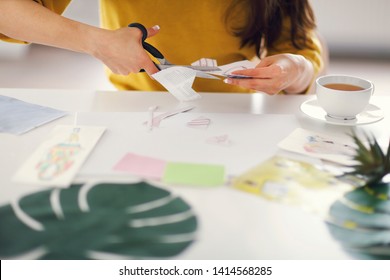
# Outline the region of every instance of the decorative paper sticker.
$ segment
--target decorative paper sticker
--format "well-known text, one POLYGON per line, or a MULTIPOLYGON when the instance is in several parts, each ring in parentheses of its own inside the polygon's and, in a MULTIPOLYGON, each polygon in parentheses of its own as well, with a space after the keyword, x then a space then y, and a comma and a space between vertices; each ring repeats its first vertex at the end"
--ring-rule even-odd
POLYGON ((354 145, 352 139, 346 135, 343 137, 338 137, 330 136, 298 128, 291 133, 288 137, 281 141, 278 145, 281 149, 306 155, 312 157, 318 158, 346 165, 352 165, 356 162, 353 160, 354 150, 354 145))
POLYGON ((225 146, 227 147, 232 145, 232 143, 230 139, 229 140, 229 135, 225 134, 223 135, 222 135, 211 137, 206 140, 206 143, 221 146, 225 146))
POLYGON ((35 128, 45 124, 66 115, 66 112, 42 106, 30 103, 25 102, 17 99, 5 96, 0 96, 0 133, 4 132, 19 135, 27 132, 35 128))
POLYGON ((55 127, 48 137, 35 151, 26 161, 17 172, 14 177, 14 181, 25 183, 38 185, 62 187, 68 187, 72 181, 77 172, 84 162, 98 141, 105 130, 105 127, 79 126, 71 126, 61 125, 55 127))
POLYGON ((225 180, 225 168, 221 165, 204 164, 186 163, 172 162, 167 164, 165 173, 163 179, 164 182, 171 184, 177 184, 195 186, 220 186, 224 184, 225 180))
POLYGON ((160 180, 163 176, 167 163, 166 161, 150 157, 135 154, 131 153, 128 153, 115 165, 114 170, 127 172, 144 178, 151 178, 160 180))
POLYGON ((9 204, 0 207, 0 259, 107 259, 141 259, 166 258, 178 255, 191 245, 196 239, 198 221, 191 207, 181 198, 163 189, 142 182, 137 184, 121 183, 99 183, 76 184, 67 189, 51 189, 31 194, 9 204))
POLYGON ((207 129, 211 121, 210 119, 202 116, 199 117, 188 122, 187 121, 187 126, 192 128, 196 128, 207 129))
POLYGON ((252 193, 273 201, 299 206, 304 209, 321 215, 322 216, 327 216, 327 211, 332 203, 346 192, 353 187, 338 180, 330 174, 320 170, 310 164, 282 157, 276 156, 252 168, 232 181, 233 186, 238 189, 252 193))

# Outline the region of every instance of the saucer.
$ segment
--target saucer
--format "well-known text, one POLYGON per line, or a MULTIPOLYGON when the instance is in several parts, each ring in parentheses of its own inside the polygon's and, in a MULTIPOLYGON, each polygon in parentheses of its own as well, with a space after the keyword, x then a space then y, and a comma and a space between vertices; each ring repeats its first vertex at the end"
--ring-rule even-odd
POLYGON ((363 112, 357 115, 355 119, 349 120, 345 120, 333 118, 328 116, 324 110, 320 107, 316 98, 305 101, 301 104, 300 109, 304 114, 314 119, 320 120, 330 124, 338 125, 351 126, 366 124, 373 123, 378 121, 384 118, 384 112, 380 108, 373 104, 369 104, 363 112))

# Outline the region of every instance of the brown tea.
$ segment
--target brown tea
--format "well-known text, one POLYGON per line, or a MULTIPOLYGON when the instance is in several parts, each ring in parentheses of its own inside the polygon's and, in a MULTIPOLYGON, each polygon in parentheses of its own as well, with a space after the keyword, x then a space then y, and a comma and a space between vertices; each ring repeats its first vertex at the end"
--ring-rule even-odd
POLYGON ((331 89, 345 91, 355 91, 364 90, 364 88, 359 86, 349 84, 337 83, 332 83, 324 85, 324 87, 331 89))

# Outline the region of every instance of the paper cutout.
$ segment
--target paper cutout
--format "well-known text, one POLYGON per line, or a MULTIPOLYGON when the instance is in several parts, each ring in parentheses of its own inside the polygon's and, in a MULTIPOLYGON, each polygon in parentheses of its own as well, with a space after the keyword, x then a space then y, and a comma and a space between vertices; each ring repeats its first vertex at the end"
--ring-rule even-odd
POLYGON ((131 153, 128 153, 115 165, 114 170, 128 172, 135 175, 145 178, 151 178, 160 180, 163 176, 167 164, 166 161, 150 157, 135 154, 131 153))
POLYGON ((14 177, 15 181, 31 184, 37 184, 47 186, 68 187, 79 169, 90 153, 105 130, 106 129, 102 127, 80 126, 76 127, 72 126, 60 125, 55 127, 49 136, 34 152, 26 161, 17 172, 14 177))
POLYGON ((327 216, 328 209, 333 202, 340 197, 347 191, 353 188, 349 185, 338 180, 330 174, 321 170, 310 164, 278 156, 275 156, 249 170, 233 180, 233 186, 238 189, 261 196, 266 199, 291 205, 298 206, 305 210, 316 213, 323 217, 327 216))
POLYGON ((5 96, 0 96, 0 133, 4 132, 19 135, 27 132, 35 128, 50 122, 66 115, 66 112, 30 103, 26 102, 13 98, 5 96))
POLYGON ((211 121, 210 119, 202 116, 199 117, 188 122, 187 121, 187 126, 192 128, 196 128, 207 129, 211 121))
POLYGON ((211 74, 224 77, 239 78, 247 77, 248 76, 238 75, 232 75, 231 73, 238 70, 252 69, 256 67, 256 63, 252 62, 248 60, 242 60, 244 61, 239 61, 224 65, 220 66, 217 66, 222 70, 218 71, 207 72, 211 74))
MULTIPOLYGON (((159 127, 160 124, 163 119, 173 116, 177 114, 183 113, 191 110, 195 108, 195 106, 193 105, 189 105, 179 108, 175 109, 171 111, 166 112, 153 117, 151 125, 153 126, 150 128, 155 128, 159 127)), ((145 126, 147 124, 150 125, 150 120, 145 122, 144 123, 145 126)))
POLYGON ((318 133, 298 128, 278 144, 279 148, 289 151, 298 153, 313 157, 338 163, 346 165, 352 165, 356 162, 353 160, 354 150, 354 144, 350 137, 346 135, 343 137, 336 137, 318 133))
POLYGON ((232 143, 230 139, 229 140, 229 135, 225 134, 223 135, 222 135, 211 137, 206 140, 206 143, 215 145, 228 147, 232 145, 232 143))
POLYGON ((121 183, 98 183, 75 184, 67 189, 50 189, 28 195, 14 202, 0 207, 0 259, 7 259, 121 259, 141 259, 164 258, 176 256, 182 252, 192 244, 196 238, 198 225, 197 218, 190 205, 181 198, 166 190, 142 182, 137 184, 121 183), (39 229, 33 227, 21 216, 26 217, 40 225, 39 229), (15 211, 16 207, 22 215, 16 216, 15 211), (57 203, 53 203, 52 197, 57 197, 57 203))
POLYGON ((213 67, 217 67, 218 65, 217 66, 217 61, 215 59, 207 58, 202 58, 190 64, 193 66, 200 66, 213 67))
POLYGON ((225 170, 224 166, 220 165, 205 164, 187 163, 171 162, 167 164, 165 173, 163 179, 164 183, 175 184, 187 185, 194 186, 220 186, 224 184, 225 178, 225 170))
POLYGON ((175 97, 180 101, 192 101, 200 98, 201 96, 196 92, 192 89, 192 85, 195 79, 197 71, 192 69, 180 66, 175 66, 159 71, 151 76, 158 81, 162 85, 175 97))

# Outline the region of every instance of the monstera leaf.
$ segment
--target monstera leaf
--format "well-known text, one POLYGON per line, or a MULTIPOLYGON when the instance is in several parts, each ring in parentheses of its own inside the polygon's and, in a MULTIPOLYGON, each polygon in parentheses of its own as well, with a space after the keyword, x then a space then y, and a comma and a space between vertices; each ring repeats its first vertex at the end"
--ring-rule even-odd
POLYGON ((376 186, 367 186, 363 188, 358 188, 345 194, 341 199, 333 203, 330 209, 329 214, 328 227, 333 237, 340 242, 347 251, 362 258, 390 259, 390 183, 376 183, 376 186))
POLYGON ((189 246, 194 240, 197 227, 197 220, 190 206, 180 198, 163 189, 142 182, 135 184, 119 184, 109 183, 74 185, 67 189, 52 189, 39 192, 26 196, 18 201, 0 207, 0 258, 51 259, 129 259, 158 258, 175 256, 189 246))

